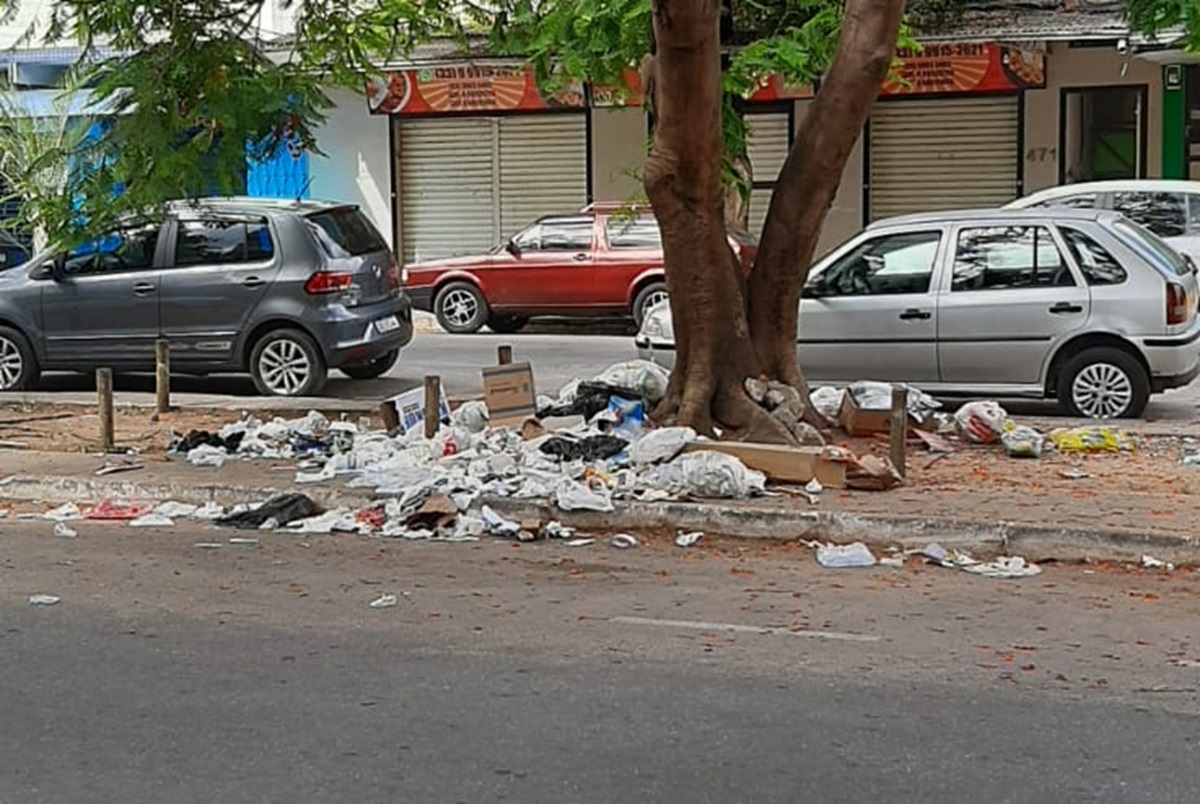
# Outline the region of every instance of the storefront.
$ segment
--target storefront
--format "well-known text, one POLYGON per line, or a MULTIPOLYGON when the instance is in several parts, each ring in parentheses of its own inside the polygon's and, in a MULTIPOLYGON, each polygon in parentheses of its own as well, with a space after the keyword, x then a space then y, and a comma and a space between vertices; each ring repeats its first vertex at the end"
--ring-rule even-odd
POLYGON ((897 76, 886 84, 868 125, 864 172, 866 221, 892 216, 945 209, 996 206, 1016 198, 1022 190, 1022 90, 1045 86, 1044 54, 988 44, 930 45, 920 53, 903 53, 897 76))

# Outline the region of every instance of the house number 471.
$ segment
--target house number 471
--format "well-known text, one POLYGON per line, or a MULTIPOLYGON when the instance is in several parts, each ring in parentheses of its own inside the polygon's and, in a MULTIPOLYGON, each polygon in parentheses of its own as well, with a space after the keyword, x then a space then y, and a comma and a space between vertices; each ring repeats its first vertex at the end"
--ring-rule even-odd
POLYGON ((1053 160, 1057 157, 1057 149, 1053 147, 1032 147, 1028 149, 1026 156, 1026 161, 1031 162, 1043 162, 1053 160))

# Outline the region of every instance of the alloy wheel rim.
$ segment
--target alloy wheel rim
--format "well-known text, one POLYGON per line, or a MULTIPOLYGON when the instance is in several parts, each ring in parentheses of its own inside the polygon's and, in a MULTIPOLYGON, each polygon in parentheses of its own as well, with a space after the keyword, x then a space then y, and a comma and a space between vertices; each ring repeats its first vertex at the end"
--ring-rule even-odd
POLYGON ((312 371, 311 361, 303 348, 296 342, 289 340, 278 340, 269 344, 264 348, 259 361, 260 374, 266 386, 275 394, 288 396, 295 395, 307 383, 312 371))
POLYGON ((447 294, 442 303, 442 312, 447 321, 456 326, 463 327, 469 325, 475 318, 478 312, 479 306, 474 294, 466 290, 458 289, 447 294))
POLYGON ((23 371, 24 363, 21 353, 15 342, 7 338, 0 337, 0 390, 7 390, 15 387, 23 371))
POLYGON ((644 308, 644 312, 648 312, 659 304, 668 300, 669 296, 668 292, 664 290, 653 292, 648 297, 644 308))
POLYGON ((1127 373, 1119 367, 1109 363, 1098 363, 1087 366, 1079 373, 1072 384, 1072 398, 1077 409, 1088 417, 1105 419, 1117 417, 1128 409, 1133 399, 1133 384, 1127 373))

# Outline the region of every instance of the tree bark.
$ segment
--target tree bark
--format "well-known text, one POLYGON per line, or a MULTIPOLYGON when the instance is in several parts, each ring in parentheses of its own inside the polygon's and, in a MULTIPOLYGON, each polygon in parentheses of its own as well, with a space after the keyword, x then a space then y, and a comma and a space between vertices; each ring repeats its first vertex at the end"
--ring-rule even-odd
POLYGON ((655 135, 643 182, 662 230, 665 270, 675 331, 676 363, 666 398, 655 412, 655 419, 690 425, 701 432, 754 441, 795 441, 793 423, 781 423, 752 401, 745 391, 746 378, 778 380, 792 386, 808 401, 795 352, 799 298, 818 235, 850 152, 862 128, 894 53, 905 0, 847 0, 844 31, 829 76, 811 107, 778 180, 764 228, 756 263, 747 284, 728 243, 725 222, 726 198, 722 183, 722 106, 719 34, 721 0, 653 0, 655 135))
POLYGON ((800 297, 823 225, 838 188, 848 158, 863 129, 893 59, 905 5, 904 0, 847 0, 839 44, 832 64, 801 125, 775 186, 749 285, 747 305, 755 351, 766 374, 805 392, 806 387, 795 355, 800 297))

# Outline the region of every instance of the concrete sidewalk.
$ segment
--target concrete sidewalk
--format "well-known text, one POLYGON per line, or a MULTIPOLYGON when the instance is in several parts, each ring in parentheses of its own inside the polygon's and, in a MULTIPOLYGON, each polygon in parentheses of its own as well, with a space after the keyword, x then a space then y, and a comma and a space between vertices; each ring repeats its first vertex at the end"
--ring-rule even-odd
MULTIPOLYGON (((788 541, 814 539, 844 543, 861 540, 879 551, 891 546, 920 547, 933 540, 982 555, 1012 553, 1034 560, 1093 559, 1139 561, 1144 553, 1179 564, 1200 564, 1200 545, 1191 526, 1200 515, 1200 470, 1181 467, 1174 478, 1131 477, 1142 469, 1135 456, 1115 455, 1072 462, 1090 471, 1087 480, 1054 479, 1062 465, 1054 461, 1012 461, 979 451, 967 451, 946 457, 928 468, 914 459, 909 486, 881 493, 826 490, 817 506, 787 495, 742 502, 620 503, 615 513, 566 513, 541 503, 500 499, 488 501, 503 514, 522 521, 558 520, 586 531, 599 533, 701 530, 711 535, 788 541)), ((216 502, 226 505, 260 500, 278 493, 302 491, 325 508, 362 508, 374 497, 370 490, 348 488, 344 482, 297 486, 291 462, 230 462, 220 469, 198 469, 177 461, 147 460, 144 469, 101 477, 94 474, 107 460, 100 456, 1 451, 0 460, 0 500, 48 506, 72 501, 82 505, 108 498, 147 501, 216 502)))

